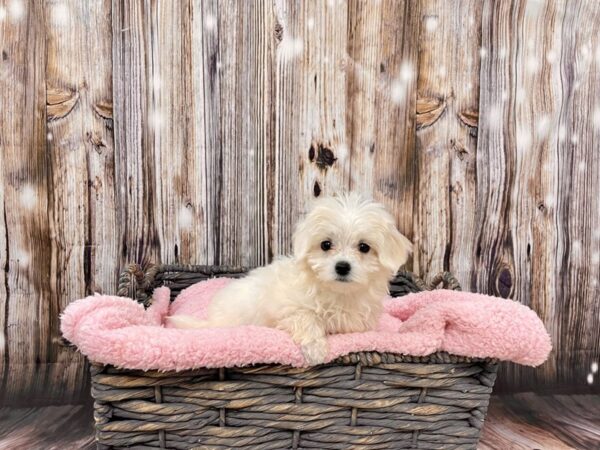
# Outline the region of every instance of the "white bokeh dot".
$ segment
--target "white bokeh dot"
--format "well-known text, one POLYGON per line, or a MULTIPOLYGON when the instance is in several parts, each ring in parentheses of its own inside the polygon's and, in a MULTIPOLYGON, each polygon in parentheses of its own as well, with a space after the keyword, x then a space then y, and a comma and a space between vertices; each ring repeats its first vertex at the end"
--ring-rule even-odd
POLYGON ((302 54, 304 47, 303 42, 301 38, 296 38, 286 33, 284 33, 283 37, 278 47, 278 52, 282 59, 287 60, 292 60, 296 58, 302 54))
POLYGON ((179 221, 179 229, 188 229, 192 227, 193 223, 193 214, 190 208, 186 207, 186 205, 182 205, 179 211, 178 217, 179 221))
POLYGON ((586 380, 589 385, 592 385, 594 382, 594 375, 591 373, 589 373, 586 380))
POLYGON ((148 118, 148 122, 151 127, 155 129, 161 128, 163 124, 163 119, 161 111, 157 109, 152 109, 149 113, 148 118))
POLYGON ((0 5, 0 22, 1 22, 5 19, 7 14, 6 9, 5 7, 0 5))
POLYGON ((65 3, 61 2, 60 3, 56 3, 52 5, 51 14, 52 22, 56 25, 60 26, 64 26, 68 24, 70 20, 70 14, 68 6, 65 3))
POLYGON ((19 197, 21 205, 28 210, 33 210, 37 203, 37 197, 35 189, 29 184, 22 187, 19 197))
POLYGON ((309 30, 313 30, 315 25, 315 21, 312 17, 307 20, 307 27, 309 30))
POLYGON ((567 134, 567 130, 565 125, 561 125, 559 126, 558 137, 560 142, 563 142, 565 139, 567 134))
POLYGON ((425 28, 427 32, 432 32, 436 30, 438 26, 438 17, 436 16, 429 16, 425 18, 425 28))
POLYGON ((52 132, 48 132, 46 138, 47 136, 47 140, 49 141, 52 141, 53 140, 53 136, 52 132))
POLYGON ((25 6, 23 0, 11 0, 8 5, 8 14, 11 21, 15 22, 21 20, 25 15, 25 6))
POLYGON ((551 119, 550 115, 543 115, 537 120, 536 127, 536 134, 539 139, 544 139, 549 133, 551 125, 551 119))
POLYGON ((479 52, 481 59, 484 59, 487 55, 487 49, 486 49, 483 47, 481 47, 479 51, 479 52))
POLYGON ((600 130, 600 106, 596 106, 592 114, 592 122, 594 126, 594 128, 600 130))
POLYGON ((578 141, 578 137, 576 135, 572 135, 571 140, 571 144, 576 145, 577 145, 578 141))
POLYGON ((548 51, 546 55, 546 60, 549 64, 553 64, 557 61, 558 57, 558 56, 557 52, 553 49, 552 49, 548 51))
POLYGON ((599 366, 597 361, 593 361, 591 365, 591 372, 594 374, 598 372, 598 368, 599 366))
POLYGON ((211 14, 207 14, 205 18, 204 19, 204 25, 206 30, 208 31, 212 31, 216 29, 217 24, 217 20, 215 16, 211 14))

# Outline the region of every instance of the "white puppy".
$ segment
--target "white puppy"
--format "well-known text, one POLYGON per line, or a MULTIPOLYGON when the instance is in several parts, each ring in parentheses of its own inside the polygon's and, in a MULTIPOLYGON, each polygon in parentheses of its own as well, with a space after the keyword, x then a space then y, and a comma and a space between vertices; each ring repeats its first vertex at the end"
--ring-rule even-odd
POLYGON ((257 325, 285 330, 301 348, 309 364, 322 364, 327 354, 326 334, 367 331, 374 328, 382 311, 382 299, 388 291, 388 282, 406 261, 412 249, 411 243, 396 228, 394 219, 381 204, 352 195, 319 199, 304 220, 297 225, 293 238, 293 256, 278 259, 268 266, 255 269, 244 278, 232 282, 216 294, 209 308, 207 319, 202 321, 186 316, 171 316, 169 322, 177 328, 230 327, 241 325, 257 325))

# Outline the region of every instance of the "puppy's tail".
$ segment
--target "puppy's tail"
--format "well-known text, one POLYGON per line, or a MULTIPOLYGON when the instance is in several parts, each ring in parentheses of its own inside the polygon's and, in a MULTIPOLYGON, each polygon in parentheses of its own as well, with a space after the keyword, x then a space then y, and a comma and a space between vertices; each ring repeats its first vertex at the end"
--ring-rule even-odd
POLYGON ((191 316, 183 315, 175 315, 173 316, 167 316, 166 318, 167 324, 171 327, 181 329, 196 329, 209 327, 209 322, 205 320, 198 319, 191 316))

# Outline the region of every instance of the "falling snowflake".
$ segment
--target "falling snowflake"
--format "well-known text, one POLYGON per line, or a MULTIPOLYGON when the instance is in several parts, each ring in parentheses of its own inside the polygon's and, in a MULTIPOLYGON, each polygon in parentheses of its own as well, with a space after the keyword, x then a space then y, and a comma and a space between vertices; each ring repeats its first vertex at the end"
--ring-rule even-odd
POLYGON ((155 93, 159 91, 161 87, 162 83, 159 75, 158 74, 154 74, 151 76, 150 83, 152 89, 155 93))
POLYGON ((528 151, 530 147, 532 139, 531 134, 529 130, 523 127, 517 127, 516 138, 517 150, 524 153, 528 151))
POLYGON ((70 19, 70 14, 68 6, 64 3, 57 3, 52 6, 51 15, 52 20, 54 24, 60 26, 64 26, 68 24, 70 19))
POLYGON ((338 145, 335 153, 338 160, 342 161, 346 159, 348 157, 349 153, 349 149, 346 143, 342 142, 338 144, 338 145))
POLYGON ((498 52, 498 56, 500 59, 504 59, 506 57, 507 53, 507 51, 505 47, 501 47, 498 52))
POLYGON ((589 62, 592 56, 591 52, 588 46, 584 44, 581 48, 581 50, 580 52, 582 60, 587 63, 588 62, 589 62))
POLYGON ((587 382, 590 386, 591 385, 594 383, 594 377, 593 373, 589 373, 587 376, 587 382))
POLYGON ((526 68, 527 72, 531 75, 537 73, 539 64, 538 65, 538 60, 533 56, 531 56, 527 58, 526 64, 526 68))
POLYGON ((598 264, 600 261, 600 253, 598 252, 594 252, 591 259, 593 264, 598 264))
POLYGON ((47 136, 47 140, 49 141, 52 141, 53 140, 53 136, 52 132, 48 132, 46 138, 47 136))
POLYGON ((563 125, 562 124, 559 128, 558 135, 559 141, 562 142, 565 140, 567 133, 566 127, 563 125))
POLYGON ((555 197, 551 194, 549 194, 545 196, 544 201, 545 206, 551 208, 555 206, 555 197))
POLYGON ((557 60, 558 56, 557 52, 553 49, 552 49, 548 51, 546 55, 546 61, 550 64, 554 64, 557 60))
POLYGON ((20 20, 24 17, 25 13, 25 6, 21 0, 12 0, 8 6, 8 13, 11 20, 16 22, 20 20))
POLYGON ((0 22, 1 22, 5 19, 7 14, 6 9, 2 6, 0 6, 0 22))
POLYGON ((24 269, 28 267, 30 260, 30 256, 28 252, 20 248, 16 248, 14 251, 14 258, 17 262, 19 266, 19 267, 24 269))
POLYGON ((572 243, 571 248, 571 252, 572 256, 576 259, 580 259, 582 252, 582 244, 581 240, 574 240, 572 243))
POLYGON ((400 80, 404 82, 408 82, 413 79, 414 74, 414 70, 413 66, 410 62, 406 61, 401 64, 402 65, 400 69, 400 80))
POLYGON ((284 60, 292 60, 302 54, 304 46, 301 38, 295 38, 286 33, 284 33, 283 37, 279 45, 278 50, 279 53, 284 60))
POLYGON ((309 30, 313 30, 315 25, 315 21, 313 17, 309 18, 307 22, 307 26, 309 30))
POLYGON ((34 188, 30 185, 26 185, 21 189, 20 196, 20 202, 23 207, 28 210, 33 210, 37 203, 37 196, 34 188))
POLYGON ((493 105, 488 109, 487 119, 488 127, 494 129, 499 129, 501 125, 502 121, 502 116, 503 110, 500 105, 493 105))
POLYGON ((155 129, 161 128, 163 124, 163 118, 161 112, 157 109, 152 109, 149 113, 148 118, 148 122, 151 127, 155 129))
POLYGON ((571 144, 576 145, 577 145, 578 141, 578 137, 576 135, 572 135, 571 140, 571 144))
POLYGON ((204 22, 204 26, 207 31, 214 31, 217 25, 217 20, 215 16, 211 14, 209 14, 205 17, 204 22))
POLYGON ((391 86, 391 99, 394 103, 399 104, 405 101, 407 90, 407 84, 399 80, 395 80, 391 86))
POLYGON ((440 78, 440 79, 444 79, 446 76, 446 69, 444 65, 440 66, 438 70, 438 74, 440 78))
POLYGON ((481 59, 484 59, 487 55, 487 50, 483 47, 481 47, 479 51, 479 52, 481 59))
POLYGON ((599 130, 600 130, 600 106, 597 106, 594 110, 592 116, 592 122, 595 128, 599 130))
POLYGON ((598 372, 598 362, 594 361, 591 365, 591 371, 594 375, 595 374, 598 372))
POLYGON ((585 171, 586 167, 586 165, 584 161, 582 161, 578 163, 578 170, 581 172, 585 171))
POLYGON ((536 134, 539 140, 540 139, 544 139, 548 134, 550 130, 551 120, 551 119, 549 115, 545 115, 541 116, 536 125, 536 134))
POLYGON ((179 225, 180 229, 188 229, 192 227, 193 223, 193 214, 190 208, 186 207, 186 205, 182 205, 179 211, 178 217, 179 221, 179 225))
POLYGON ((425 18, 425 28, 427 32, 431 32, 435 31, 438 25, 438 17, 436 16, 429 16, 425 18))
POLYGON ((509 99, 509 95, 507 90, 503 90, 501 97, 502 101, 505 102, 509 99))

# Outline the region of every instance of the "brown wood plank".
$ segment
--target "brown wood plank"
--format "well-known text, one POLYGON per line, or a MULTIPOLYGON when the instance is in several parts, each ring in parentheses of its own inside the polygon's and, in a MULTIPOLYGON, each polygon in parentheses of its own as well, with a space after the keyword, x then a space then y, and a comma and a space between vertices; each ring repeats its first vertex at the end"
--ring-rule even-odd
POLYGON ((388 206, 397 218, 400 230, 411 239, 413 234, 413 208, 416 176, 415 167, 415 121, 418 43, 419 33, 419 4, 414 2, 383 1, 379 2, 354 1, 349 3, 348 20, 348 53, 346 57, 346 100, 347 145, 350 152, 349 177, 349 189, 369 193, 388 206))
POLYGON ((415 231, 417 248, 415 265, 421 275, 432 275, 443 270, 451 270, 466 287, 473 270, 473 235, 475 224, 477 140, 482 1, 467 1, 421 1, 417 101, 417 128, 416 151, 418 155, 418 178, 416 190, 415 231))
POLYGON ((482 46, 487 56, 482 60, 480 109, 483 113, 479 133, 477 172, 477 225, 474 274, 471 289, 514 299, 532 307, 544 321, 558 349, 544 366, 535 370, 508 365, 499 374, 499 388, 534 388, 541 385, 563 385, 585 380, 592 358, 597 357, 600 334, 597 319, 600 314, 594 280, 598 279, 598 237, 594 237, 591 218, 600 216, 598 200, 600 170, 597 158, 592 157, 594 130, 586 124, 593 111, 594 103, 585 99, 598 83, 597 76, 581 53, 586 45, 595 46, 599 37, 591 31, 600 11, 597 4, 576 1, 569 9, 562 2, 485 2, 483 15, 482 46))
POLYGON ((48 212, 49 169, 47 163, 46 132, 46 95, 45 72, 46 61, 45 18, 45 1, 21 3, 22 9, 9 9, 6 19, 1 22, 0 43, 2 50, 2 113, 0 117, 0 155, 3 180, 3 198, 2 211, 4 239, 3 260, 3 291, 0 324, 5 343, 0 349, 3 369, 0 391, 0 405, 17 399, 42 394, 46 386, 45 364, 51 361, 50 307, 52 300, 49 288, 51 269, 51 234, 48 212))
POLYGON ((47 371, 47 382, 56 387, 44 395, 55 401, 73 400, 88 394, 87 367, 80 353, 56 345, 60 338, 59 315, 69 302, 96 292, 115 292, 119 266, 119 225, 116 220, 115 173, 112 122, 112 31, 110 2, 82 3, 76 0, 47 4, 46 25, 47 60, 46 64, 48 161, 50 177, 49 186, 51 249, 51 263, 50 282, 47 287, 50 292, 50 301, 42 309, 50 325, 47 341, 51 354, 51 363, 47 371))

